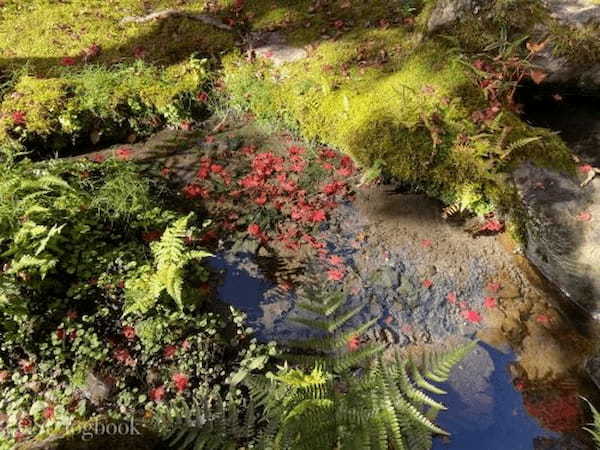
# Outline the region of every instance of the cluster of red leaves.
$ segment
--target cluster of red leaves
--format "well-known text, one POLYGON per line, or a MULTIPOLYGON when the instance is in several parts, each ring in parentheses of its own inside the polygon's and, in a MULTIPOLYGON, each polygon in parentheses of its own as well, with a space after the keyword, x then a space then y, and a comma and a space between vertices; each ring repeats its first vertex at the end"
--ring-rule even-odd
MULTIPOLYGON (((478 312, 470 308, 467 302, 463 301, 458 302, 458 295, 454 292, 449 292, 446 297, 446 298, 451 304, 456 305, 460 308, 460 313, 463 318, 467 321, 473 323, 480 323, 483 319, 482 315, 478 312)), ((495 297, 487 296, 484 299, 483 306, 487 309, 492 309, 497 307, 497 300, 495 297)))
MULTIPOLYGON (((281 155, 266 151, 259 151, 253 146, 247 146, 235 151, 210 147, 202 158, 194 181, 183 188, 184 195, 189 199, 201 198, 216 226, 215 230, 241 233, 243 237, 249 237, 258 240, 265 245, 296 251, 305 246, 325 253, 325 244, 317 239, 316 233, 318 225, 327 220, 329 212, 340 202, 351 196, 351 190, 345 180, 354 174, 356 170, 351 159, 328 148, 321 148, 316 156, 311 157, 305 148, 290 144, 286 154, 281 155)), ((327 273, 330 280, 341 280, 345 274, 341 268, 334 268, 327 273)))
POLYGON ((495 219, 488 219, 479 227, 478 231, 481 232, 499 233, 503 231, 504 231, 504 223, 495 219))
POLYGON ((563 391, 556 389, 552 389, 542 393, 534 392, 526 392, 524 395, 524 405, 528 413, 537 419, 544 428, 561 433, 572 432, 578 430, 582 424, 583 414, 580 401, 577 392, 569 390, 563 391))

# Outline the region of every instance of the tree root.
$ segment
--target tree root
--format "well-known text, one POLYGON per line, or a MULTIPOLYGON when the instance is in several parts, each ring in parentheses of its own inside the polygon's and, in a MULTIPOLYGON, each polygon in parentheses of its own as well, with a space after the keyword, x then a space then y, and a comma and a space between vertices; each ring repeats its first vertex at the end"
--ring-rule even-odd
POLYGON ((130 16, 123 18, 120 22, 121 24, 134 23, 143 23, 155 20, 160 20, 172 17, 184 17, 192 20, 196 20, 223 30, 231 30, 232 28, 224 23, 219 19, 205 14, 193 13, 175 9, 168 9, 166 10, 159 11, 143 16, 130 16))

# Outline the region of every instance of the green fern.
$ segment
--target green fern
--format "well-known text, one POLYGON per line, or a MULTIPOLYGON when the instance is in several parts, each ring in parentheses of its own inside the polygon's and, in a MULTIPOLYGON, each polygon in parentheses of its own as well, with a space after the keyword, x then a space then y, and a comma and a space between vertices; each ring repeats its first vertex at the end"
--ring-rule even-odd
MULTIPOLYGON (((344 309, 345 299, 341 292, 316 294, 310 293, 297 304, 312 317, 297 317, 292 320, 312 328, 321 337, 286 342, 288 352, 277 356, 285 362, 267 375, 248 375, 242 383, 248 388, 251 405, 260 413, 256 421, 260 435, 260 448, 291 449, 386 449, 426 450, 431 448, 433 435, 448 435, 434 422, 438 412, 447 408, 432 397, 427 393, 445 393, 430 382, 447 381, 451 368, 476 346, 474 342, 447 352, 428 354, 421 365, 397 353, 391 361, 383 357, 384 347, 376 342, 348 345, 366 334, 377 319, 372 320, 353 328, 347 326, 348 322, 358 314, 362 308, 344 309), (269 433, 262 429, 268 424, 269 433)), ((181 441, 193 449, 197 439, 189 436, 206 436, 206 427, 181 429, 181 441)), ((212 441, 213 448, 229 448, 234 431, 220 442, 212 441)))
POLYGON ((145 313, 155 305, 164 291, 173 299, 179 308, 184 309, 182 291, 185 268, 191 260, 199 260, 212 255, 207 252, 187 249, 184 240, 190 231, 189 223, 193 216, 193 212, 188 215, 179 219, 166 229, 159 241, 152 244, 151 249, 155 261, 152 267, 146 266, 140 269, 139 273, 126 286, 128 298, 128 304, 126 308, 126 313, 145 313))
POLYGON ((600 412, 586 399, 584 399, 588 404, 592 413, 593 422, 583 429, 590 433, 593 439, 596 448, 600 448, 600 412))

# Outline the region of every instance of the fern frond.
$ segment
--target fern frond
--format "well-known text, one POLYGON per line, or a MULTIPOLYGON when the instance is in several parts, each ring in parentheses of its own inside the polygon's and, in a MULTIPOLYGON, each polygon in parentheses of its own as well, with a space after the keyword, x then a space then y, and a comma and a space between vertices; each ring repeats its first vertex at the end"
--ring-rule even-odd
POLYGON ((465 357, 477 345, 478 341, 470 341, 469 343, 458 347, 449 352, 441 354, 430 353, 428 356, 428 360, 426 367, 425 377, 437 382, 443 382, 447 381, 453 367, 465 357))

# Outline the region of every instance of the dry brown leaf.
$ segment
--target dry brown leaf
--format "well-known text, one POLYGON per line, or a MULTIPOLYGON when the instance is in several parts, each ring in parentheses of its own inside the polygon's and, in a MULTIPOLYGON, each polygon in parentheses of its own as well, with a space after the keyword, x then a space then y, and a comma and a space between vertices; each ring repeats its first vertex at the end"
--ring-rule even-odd
POLYGON ((547 75, 546 73, 540 70, 533 70, 530 72, 530 76, 534 83, 539 85, 540 84, 546 79, 547 75))

